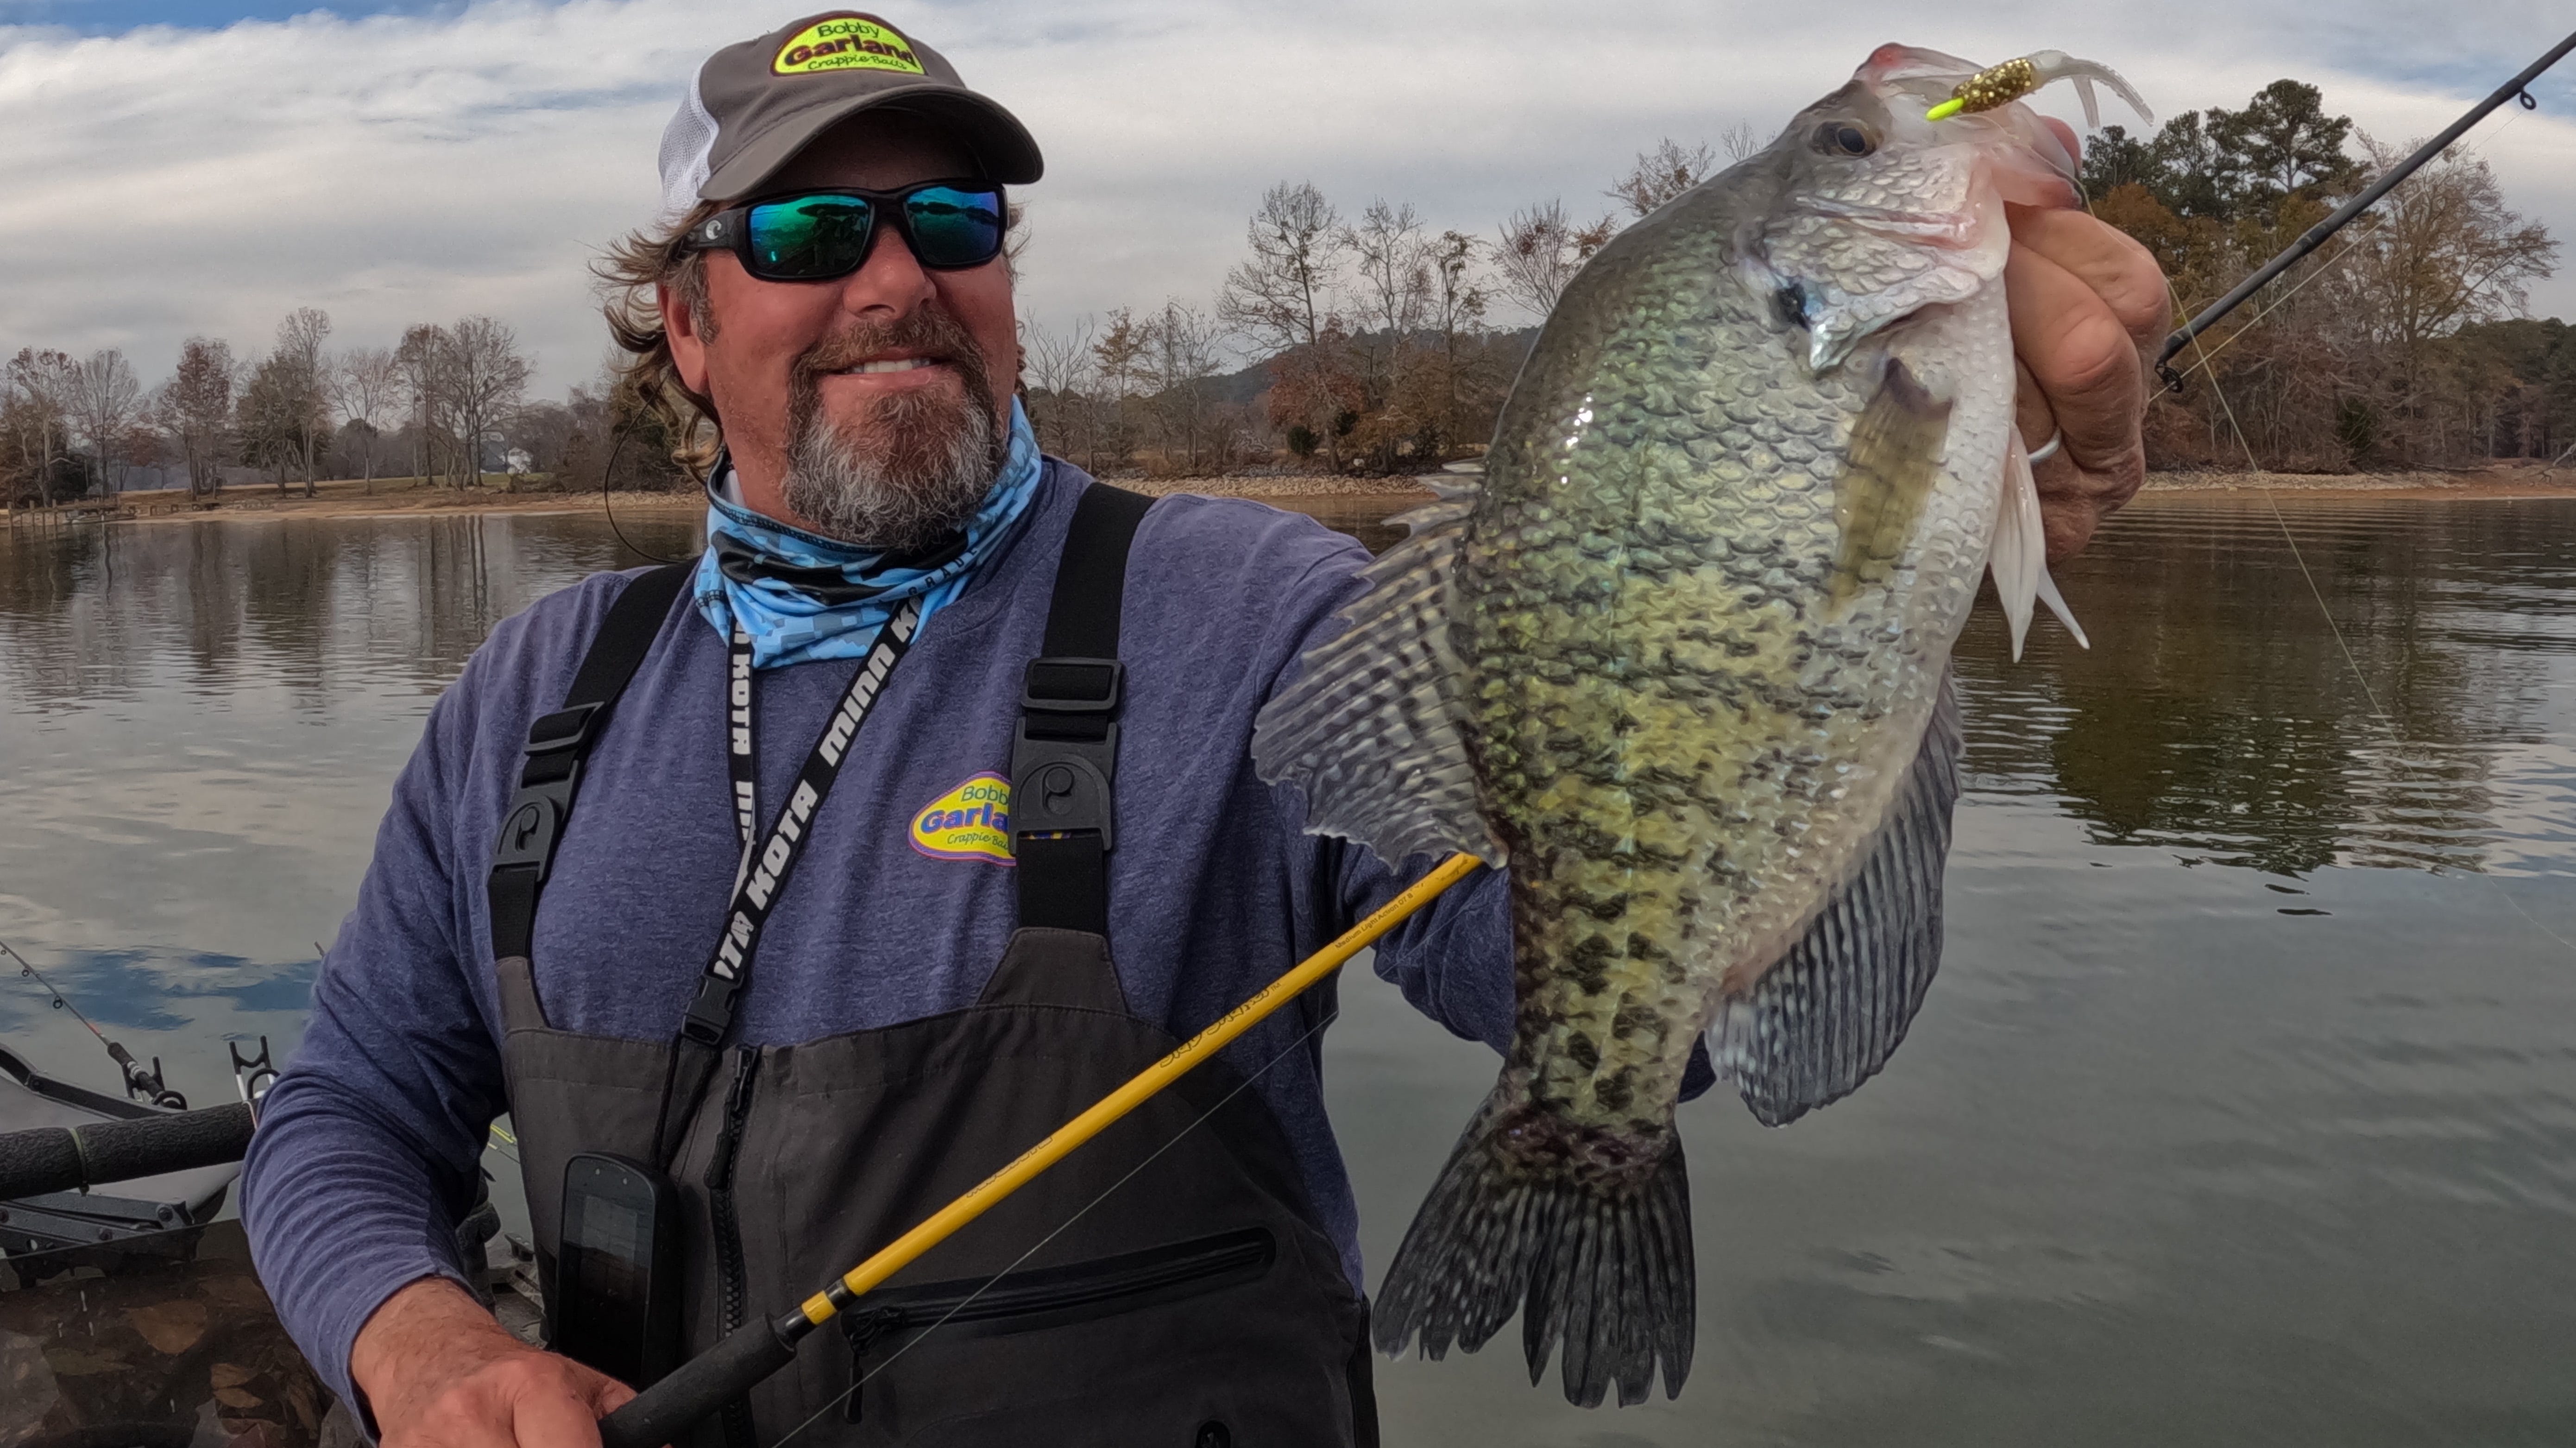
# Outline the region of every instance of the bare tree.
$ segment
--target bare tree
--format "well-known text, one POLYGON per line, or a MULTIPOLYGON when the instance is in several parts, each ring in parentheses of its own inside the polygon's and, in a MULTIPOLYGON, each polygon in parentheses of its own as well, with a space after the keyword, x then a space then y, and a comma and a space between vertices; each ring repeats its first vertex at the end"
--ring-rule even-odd
POLYGON ((162 424, 182 455, 192 497, 210 495, 221 488, 221 464, 232 418, 237 366, 227 342, 194 336, 185 343, 174 375, 161 391, 159 411, 162 424))
POLYGON ((1635 219, 1641 219, 1704 181, 1718 170, 1715 150, 1705 142, 1687 149, 1668 136, 1652 151, 1639 153, 1631 170, 1613 181, 1605 195, 1624 204, 1635 219))
POLYGON ((1144 373, 1161 436, 1163 459, 1168 467, 1178 451, 1184 469, 1193 474, 1201 468, 1208 413, 1206 382, 1220 363, 1222 332, 1220 326, 1177 299, 1168 299, 1161 311, 1145 325, 1144 373))
POLYGON ((1107 325, 1092 348, 1092 360, 1103 389, 1103 422, 1111 463, 1125 464, 1134 446, 1128 415, 1130 399, 1140 389, 1151 344, 1147 333, 1152 321, 1139 322, 1124 306, 1107 314, 1107 325))
POLYGON ((403 403, 407 406, 413 449, 412 475, 427 486, 445 475, 436 444, 446 437, 450 411, 450 367, 447 359, 453 343, 446 329, 430 324, 418 324, 408 327, 393 353, 403 403))
POLYGON ((1730 165, 1739 164, 1764 150, 1767 143, 1749 122, 1737 121, 1720 136, 1719 145, 1730 165))
POLYGON ((279 324, 271 358, 276 364, 275 379, 285 413, 292 418, 307 498, 315 496, 319 440, 329 427, 328 401, 329 385, 322 344, 332 330, 327 313, 309 306, 296 309, 279 324))
POLYGON ((77 364, 63 351, 22 347, 6 365, 5 429, 17 454, 15 470, 45 507, 54 504, 58 464, 68 459, 77 364))
POLYGON ((124 447, 120 446, 142 410, 143 390, 131 366, 120 350, 108 349, 96 352, 76 367, 69 379, 71 416, 97 467, 102 490, 111 493, 122 491, 124 447))
POLYGON ((401 402, 404 375, 390 348, 354 349, 340 356, 329 370, 330 397, 345 426, 364 429, 362 465, 365 491, 371 494, 379 436, 401 402))
MULTIPOLYGON (((449 329, 448 367, 450 396, 465 461, 464 473, 469 484, 479 484, 485 443, 496 436, 507 417, 522 401, 534 365, 519 349, 513 329, 491 317, 478 315, 462 319, 449 329)), ((515 476, 509 486, 515 492, 515 476)))
POLYGON ((1342 246, 1354 263, 1357 321, 1354 349, 1358 355, 1363 406, 1371 410, 1386 407, 1413 334, 1420 326, 1431 285, 1420 220, 1410 202, 1393 207, 1380 198, 1367 207, 1357 225, 1344 229, 1342 246))
POLYGON ((1561 201, 1553 200, 1515 212, 1503 226, 1495 260, 1503 295, 1544 319, 1582 265, 1609 240, 1615 224, 1607 217, 1585 228, 1569 223, 1561 201))
POLYGON ((1027 405, 1042 447, 1061 457, 1073 457, 1091 430, 1089 386, 1093 378, 1092 320, 1086 316, 1059 333, 1033 323, 1024 324, 1022 344, 1027 405))
POLYGON ((235 437, 244 460, 269 469, 282 495, 292 474, 304 473, 310 497, 312 468, 307 448, 328 425, 323 403, 297 355, 281 348, 260 359, 241 388, 235 406, 235 437))
MULTIPOLYGON (((2506 206, 2499 186, 2486 160, 2454 149, 2428 165, 2384 200, 2356 243, 2360 251, 2350 268, 2368 306, 2363 316, 2404 369, 2409 392, 2417 387, 2430 342, 2464 325, 2519 314, 2527 300, 2529 283, 2549 277, 2558 247, 2542 224, 2529 222, 2506 206)), ((2374 169, 2385 169, 2421 143, 2392 148, 2365 136, 2361 141, 2374 169)))
POLYGON ((1482 329, 1490 297, 1478 274, 1478 260, 1484 249, 1476 239, 1454 230, 1446 230, 1425 248, 1431 283, 1429 294, 1431 328, 1439 337, 1441 412, 1439 425, 1444 448, 1461 440, 1465 430, 1460 414, 1461 392, 1472 380, 1462 346, 1482 329))
POLYGON ((1338 470, 1339 359, 1334 356, 1342 332, 1330 300, 1347 244, 1339 213, 1311 183, 1281 183, 1268 190, 1246 228, 1252 258, 1231 269, 1218 298, 1217 317, 1273 360, 1273 416, 1309 429, 1321 441, 1338 470))

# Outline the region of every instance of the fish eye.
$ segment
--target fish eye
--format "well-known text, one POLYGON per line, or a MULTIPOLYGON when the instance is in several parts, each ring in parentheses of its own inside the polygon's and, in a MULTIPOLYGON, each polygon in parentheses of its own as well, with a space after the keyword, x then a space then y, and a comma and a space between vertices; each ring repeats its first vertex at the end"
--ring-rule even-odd
POLYGON ((1876 149, 1876 140, 1864 127, 1848 122, 1830 122, 1820 126, 1814 138, 1817 148, 1828 153, 1854 157, 1868 156, 1876 149))

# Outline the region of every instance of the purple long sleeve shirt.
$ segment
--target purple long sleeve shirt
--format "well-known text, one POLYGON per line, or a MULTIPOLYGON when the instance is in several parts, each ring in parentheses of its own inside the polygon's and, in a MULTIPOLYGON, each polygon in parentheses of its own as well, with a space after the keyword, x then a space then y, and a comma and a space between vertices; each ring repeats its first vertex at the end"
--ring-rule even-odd
MULTIPOLYGON (((484 876, 530 721, 557 708, 606 606, 632 575, 604 574, 546 598, 498 627, 432 711, 422 741, 397 782, 358 901, 321 970, 301 1051, 268 1098, 243 1178, 242 1206, 260 1270, 295 1340, 345 1398, 352 1340, 389 1294, 426 1275, 459 1276, 451 1230, 469 1202, 489 1122, 506 1109, 484 876)), ((1112 951, 1130 1008, 1181 1036, 1198 1030, 1394 893, 1402 881, 1358 846, 1301 833, 1295 796, 1260 783, 1247 758, 1254 716, 1359 585, 1365 550, 1308 519, 1249 502, 1178 496, 1158 501, 1137 534, 1125 586, 1122 654, 1129 670, 1110 878, 1112 951)), ((1084 475, 1050 459, 1028 525, 922 633, 867 722, 767 928, 738 1020, 747 1043, 782 1044, 897 1023, 972 1004, 1015 927, 1014 878, 1003 861, 915 841, 915 819, 980 774, 1008 775, 1024 662, 1038 652, 1059 552, 1084 475)), ((668 1039, 676 1031, 723 918, 739 850, 725 766, 725 642, 685 610, 671 616, 593 753, 536 922, 534 958, 541 997, 558 1029, 636 1039, 668 1039)), ((1480 873, 1380 945, 1376 968, 1417 1007, 1461 1036, 1503 1046, 1512 1026, 1511 952, 1502 877, 1480 873)), ((1322 1105, 1318 1047, 1282 1019, 1232 1047, 1239 1067, 1269 1066, 1257 1085, 1296 1147, 1314 1210, 1360 1281, 1353 1196, 1322 1105)), ((855 667, 846 661, 783 667, 757 677, 757 737, 763 819, 775 811, 855 667)))

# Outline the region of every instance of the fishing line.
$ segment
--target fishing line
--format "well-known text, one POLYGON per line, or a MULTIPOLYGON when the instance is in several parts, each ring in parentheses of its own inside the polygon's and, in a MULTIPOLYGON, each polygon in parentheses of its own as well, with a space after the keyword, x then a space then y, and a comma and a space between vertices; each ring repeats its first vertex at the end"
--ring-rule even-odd
POLYGON ((929 1324, 893 1353, 773 1443, 770 1448, 780 1448, 827 1415, 905 1355, 1026 1262, 1228 1104, 1290 1054, 1338 1018, 1338 1005, 1292 1040, 1205 1111, 1177 1131, 1160 1146, 935 1321, 929 1324))
MULTIPOLYGON (((2402 746, 2405 742, 2391 717, 2383 710, 2343 635, 2278 506, 2272 490, 2258 483, 2256 489, 2264 498, 2356 682, 2371 704, 2372 718, 2379 723, 2389 746, 2402 746)), ((2576 955, 2576 944, 2533 917, 2495 877, 2482 869, 2467 872, 2482 880, 2526 923, 2576 955)), ((2263 469, 2213 369, 2209 378, 2210 390, 2220 404, 2248 462, 2258 477, 2263 469)), ((2169 297, 2173 296, 2170 280, 2166 281, 2169 297)), ((2198 350, 2198 337, 2193 338, 2194 348, 2198 350)))
MULTIPOLYGON (((2217 346, 2203 349, 2198 336, 2193 337, 2193 349, 2200 359, 2176 375, 2178 380, 2185 379, 2210 365, 2215 356, 2249 333, 2267 317, 2294 298, 2298 292, 2344 260, 2358 248, 2358 240, 2348 238, 2333 258, 2321 263, 2275 301, 2244 322, 2217 346)), ((2180 308, 2168 279, 2166 290, 2180 308)))
MULTIPOLYGON (((2372 716, 2386 723, 2387 718, 2345 638, 2270 489, 2258 482, 2255 489, 2262 495, 2358 686, 2371 706, 2372 716)), ((2218 400, 2254 476, 2263 476, 2263 469, 2238 418, 2213 372, 2209 378, 2213 397, 2218 400)), ((2180 304, 2169 279, 2165 282, 2169 297, 2179 311, 2180 304)), ((2195 352, 2201 351, 2197 335, 2191 340, 2195 352)), ((2209 358, 2205 353, 2195 367, 2205 366, 2209 358)))

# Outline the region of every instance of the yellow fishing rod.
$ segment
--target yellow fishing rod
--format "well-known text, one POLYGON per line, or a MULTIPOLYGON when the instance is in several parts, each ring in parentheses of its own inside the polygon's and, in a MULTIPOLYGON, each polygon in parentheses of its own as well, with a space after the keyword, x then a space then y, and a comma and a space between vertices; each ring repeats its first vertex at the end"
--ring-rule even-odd
POLYGON ((752 1321, 678 1368, 599 1423, 604 1448, 654 1448, 681 1441, 698 1423, 792 1361, 798 1341, 931 1249, 1316 984, 1474 870, 1480 861, 1458 853, 1337 938, 1022 1154, 775 1321, 752 1321))

